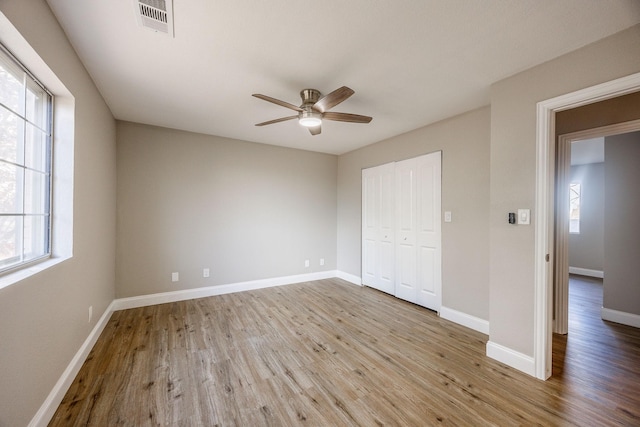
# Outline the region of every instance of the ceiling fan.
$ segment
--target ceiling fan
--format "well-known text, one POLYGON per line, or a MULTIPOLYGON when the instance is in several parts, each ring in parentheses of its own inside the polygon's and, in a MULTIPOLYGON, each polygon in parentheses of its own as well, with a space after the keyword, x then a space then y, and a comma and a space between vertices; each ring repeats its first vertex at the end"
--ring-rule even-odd
POLYGON ((307 127, 312 135, 317 135, 321 133, 321 127, 322 119, 354 123, 369 123, 373 117, 354 114, 328 111, 329 110, 347 99, 356 92, 344 85, 323 97, 319 91, 315 89, 303 89, 300 93, 302 100, 302 104, 298 106, 261 94, 253 94, 253 96, 298 112, 298 114, 268 121, 256 124, 256 126, 262 126, 281 122, 289 120, 298 119, 300 125, 307 127))

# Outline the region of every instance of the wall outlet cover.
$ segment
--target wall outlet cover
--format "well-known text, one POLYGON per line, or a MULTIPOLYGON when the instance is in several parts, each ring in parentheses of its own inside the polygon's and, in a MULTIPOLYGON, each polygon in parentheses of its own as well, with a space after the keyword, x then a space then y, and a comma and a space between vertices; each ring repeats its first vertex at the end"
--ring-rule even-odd
POLYGON ((518 217, 517 215, 519 225, 529 225, 530 223, 530 209, 518 209, 518 217))

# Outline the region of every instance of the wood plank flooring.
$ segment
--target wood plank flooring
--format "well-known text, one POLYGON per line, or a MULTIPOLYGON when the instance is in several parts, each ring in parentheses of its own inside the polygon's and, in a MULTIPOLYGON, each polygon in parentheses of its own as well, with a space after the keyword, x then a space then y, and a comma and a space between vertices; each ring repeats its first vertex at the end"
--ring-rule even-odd
POLYGON ((606 325, 615 337, 629 338, 631 344, 618 342, 615 352, 623 355, 608 360, 608 351, 591 347, 586 343, 574 343, 572 333, 553 344, 561 348, 564 364, 559 359, 553 368, 559 373, 546 382, 540 381, 485 357, 486 336, 442 319, 430 311, 369 288, 361 288, 337 279, 331 279, 115 312, 52 419, 50 426, 401 426, 624 425, 640 425, 639 334, 636 329, 606 325), (587 352, 597 354, 594 370, 584 361, 587 352))
POLYGON ((640 426, 640 329, 602 320, 600 314, 603 296, 602 279, 571 275, 569 287, 569 333, 565 336, 553 335, 553 377, 547 382, 557 386, 562 392, 578 395, 582 394, 587 401, 598 401, 600 410, 609 415, 611 425, 625 425, 640 426))

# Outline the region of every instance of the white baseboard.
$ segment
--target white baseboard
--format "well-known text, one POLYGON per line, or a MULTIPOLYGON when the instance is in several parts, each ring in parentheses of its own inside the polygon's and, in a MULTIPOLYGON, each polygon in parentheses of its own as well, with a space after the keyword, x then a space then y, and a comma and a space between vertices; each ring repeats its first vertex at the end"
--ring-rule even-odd
POLYGON ((258 289, 330 278, 337 277, 337 271, 328 271, 289 276, 265 279, 199 288, 152 294, 116 299, 114 310, 120 310, 173 302, 205 297, 258 289))
POLYGON ((595 270, 576 267, 571 267, 570 265, 569 270, 569 274, 574 274, 591 277, 600 278, 604 278, 604 272, 600 270, 595 270))
POLYGON ((456 310, 446 307, 442 306, 440 310, 440 316, 445 319, 469 328, 475 330, 484 334, 489 335, 489 321, 484 320, 456 310))
POLYGON ((489 341, 486 346, 486 354, 487 356, 516 369, 535 377, 535 362, 533 357, 525 355, 516 351, 496 343, 489 341))
POLYGON ((340 271, 336 271, 336 277, 342 279, 351 283, 359 286, 363 286, 361 277, 356 276, 345 272, 340 271))
POLYGON ((615 310, 602 307, 601 310, 601 319, 633 327, 640 328, 640 315, 615 310))
POLYGON ((94 345, 107 324, 114 310, 114 305, 115 301, 112 301, 98 321, 57 382, 29 424, 29 427, 46 427, 51 420, 67 391, 77 375, 94 345))

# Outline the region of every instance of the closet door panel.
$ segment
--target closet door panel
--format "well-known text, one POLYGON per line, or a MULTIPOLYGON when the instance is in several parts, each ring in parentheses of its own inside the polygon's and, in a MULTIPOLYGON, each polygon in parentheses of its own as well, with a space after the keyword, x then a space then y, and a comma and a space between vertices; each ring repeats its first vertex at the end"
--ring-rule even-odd
POLYGON ((363 253, 362 280, 363 284, 370 286, 374 286, 376 279, 377 272, 376 271, 376 244, 374 240, 369 239, 365 239, 363 243, 363 247, 362 249, 363 253))
POLYGON ((439 311, 441 307, 441 167, 441 153, 437 152, 417 158, 417 190, 419 203, 417 213, 417 244, 418 258, 417 303, 435 311, 439 311))
POLYGON ((395 281, 394 257, 395 251, 394 244, 395 240, 394 205, 394 167, 392 163, 372 168, 364 169, 362 175, 362 283, 388 293, 394 293, 395 281))
POLYGON ((383 241, 380 245, 379 279, 380 284, 379 289, 389 293, 393 294, 395 285, 394 280, 395 263, 394 256, 394 246, 392 241, 387 242, 383 241))
POLYGON ((421 293, 430 293, 432 294, 436 292, 435 285, 434 275, 435 269, 435 249, 422 246, 419 248, 418 265, 418 277, 419 289, 421 293))
POLYGON ((395 293, 396 297, 415 303, 417 299, 416 271, 416 179, 415 160, 411 159, 396 163, 396 226, 397 231, 396 254, 396 286, 395 293))
POLYGON ((383 165, 378 168, 379 200, 379 253, 378 262, 379 266, 378 275, 378 289, 388 293, 394 294, 395 284, 395 247, 395 199, 394 195, 395 173, 394 163, 383 165))
POLYGON ((369 286, 376 286, 377 281, 378 223, 378 180, 376 174, 371 170, 366 169, 362 171, 362 266, 362 283, 369 286))

